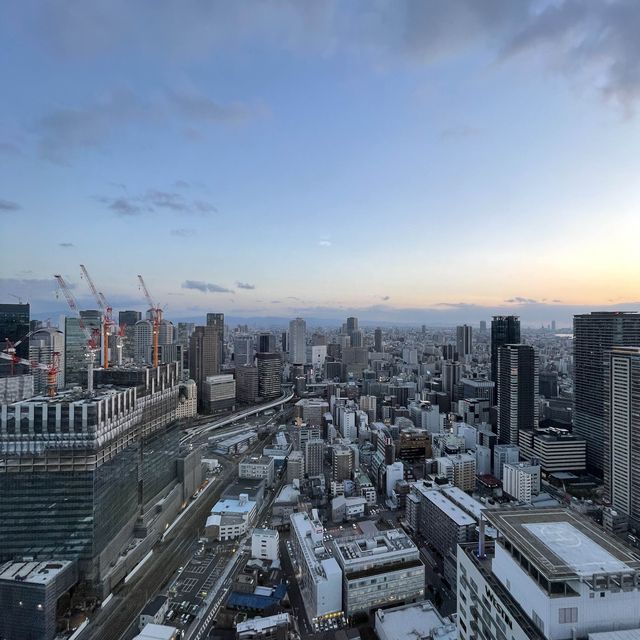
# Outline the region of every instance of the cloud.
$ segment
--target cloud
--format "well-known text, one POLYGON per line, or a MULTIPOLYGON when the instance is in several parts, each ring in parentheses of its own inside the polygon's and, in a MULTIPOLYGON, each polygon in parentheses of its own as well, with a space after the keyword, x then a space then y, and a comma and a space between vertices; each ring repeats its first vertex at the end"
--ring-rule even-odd
POLYGON ((255 289, 255 285, 247 283, 241 282, 236 282, 236 286, 240 289, 250 290, 254 290, 255 289))
POLYGON ((271 304, 281 304, 282 301, 280 300, 273 300, 272 299, 271 304))
POLYGON ((386 301, 390 300, 390 296, 388 295, 384 295, 386 296, 382 296, 381 299, 382 301, 386 301))
POLYGON ((232 293, 234 291, 216 284, 199 281, 187 280, 180 285, 184 289, 198 290, 204 293, 232 293))
POLYGON ((196 234, 196 230, 191 228, 178 228, 176 229, 172 229, 170 232, 171 235, 177 237, 191 237, 196 234))
POLYGON ((445 128, 440 131, 440 137, 445 140, 467 138, 475 136, 479 134, 480 130, 466 125, 459 125, 445 128))
POLYGON ((250 110, 242 104, 224 105, 202 94, 191 92, 169 90, 166 95, 173 108, 189 122, 238 122, 249 118, 253 115, 250 110))
MULTIPOLYGON (((582 1, 578 0, 459 0, 444 2, 406 0, 391 2, 356 0, 346 3, 326 2, 300 3, 278 0, 266 0, 247 10, 243 3, 186 1, 179 3, 131 3, 124 0, 84 3, 81 11, 73 10, 68 3, 50 3, 23 19, 36 42, 49 48, 49 53, 74 60, 131 51, 148 60, 209 60, 219 50, 242 51, 248 42, 257 47, 273 46, 280 51, 338 57, 347 53, 380 68, 394 64, 431 65, 482 47, 488 61, 507 62, 517 57, 531 56, 565 80, 584 82, 608 99, 629 107, 640 99, 640 73, 638 69, 640 21, 637 0, 582 1)), ((208 97, 174 90, 169 93, 170 102, 189 119, 229 122, 246 117, 246 106, 222 104, 208 97)))
POLYGON ((515 304, 538 304, 538 301, 535 299, 524 297, 519 296, 515 296, 515 297, 505 300, 506 303, 515 304))
POLYGON ((11 212, 19 210, 23 208, 18 203, 0 198, 0 212, 11 212))
POLYGON ((328 247, 332 246, 332 242, 330 240, 326 239, 322 239, 318 241, 318 245, 322 247, 328 247))
POLYGON ((79 150, 97 147, 116 134, 117 130, 142 117, 144 110, 138 99, 131 91, 114 91, 101 100, 81 107, 67 107, 56 109, 43 117, 35 124, 35 132, 38 138, 38 144, 41 155, 47 160, 60 164, 67 164, 70 156, 79 150))
POLYGON ((143 214, 164 211, 181 214, 198 215, 205 216, 217 212, 217 208, 211 203, 201 200, 190 200, 181 193, 154 189, 149 189, 141 195, 111 196, 98 196, 97 200, 105 204, 113 212, 121 216, 135 216, 143 214))
POLYGON ((63 248, 71 248, 75 246, 73 243, 67 242, 63 242, 59 243, 59 246, 63 248))

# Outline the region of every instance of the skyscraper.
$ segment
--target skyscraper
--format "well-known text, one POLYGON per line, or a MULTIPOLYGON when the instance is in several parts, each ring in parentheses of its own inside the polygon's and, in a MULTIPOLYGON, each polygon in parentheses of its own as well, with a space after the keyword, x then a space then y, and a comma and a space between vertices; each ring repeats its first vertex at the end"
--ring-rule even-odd
POLYGON ((275 337, 273 333, 269 332, 263 332, 258 335, 258 347, 257 351, 260 353, 273 353, 276 351, 275 346, 275 337))
POLYGON ((207 326, 213 326, 218 332, 218 360, 220 367, 225 362, 224 319, 224 313, 206 313, 206 322, 207 326))
POLYGON ((492 401, 496 403, 498 395, 498 381, 497 377, 498 357, 498 350, 500 346, 507 344, 516 344, 520 343, 520 322, 518 316, 493 316, 491 324, 491 378, 496 384, 492 401))
POLYGON ((481 320, 483 321, 480 321, 480 332, 482 333, 486 333, 487 327, 486 321, 485 320, 481 320))
MULTIPOLYGON (((85 334, 81 329, 79 320, 75 317, 65 317, 64 344, 64 381, 66 386, 75 385, 80 385, 86 380, 87 360, 86 351, 87 339, 85 334)), ((98 346, 101 342, 102 313, 98 310, 85 310, 80 312, 83 323, 90 333, 96 335, 98 346)), ((95 355, 94 366, 100 366, 100 354, 95 355)))
POLYGON ((281 354, 277 353, 257 353, 258 384, 259 396, 265 399, 278 397, 281 393, 282 363, 281 354))
POLYGON ((636 523, 640 521, 640 468, 638 464, 640 457, 640 346, 635 347, 614 347, 605 355, 605 411, 604 450, 604 477, 606 489, 613 508, 632 518, 636 523))
POLYGON ((126 310, 124 311, 120 311, 118 315, 118 321, 120 326, 124 325, 125 327, 133 326, 143 318, 141 312, 133 310, 126 310))
POLYGON ((456 386, 460 380, 460 363, 455 361, 448 360, 443 362, 442 373, 442 389, 448 396, 450 400, 454 400, 456 386))
POLYGON ((538 426, 539 361, 537 352, 532 346, 520 344, 509 344, 500 346, 498 353, 498 370, 497 374, 498 398, 497 414, 498 432, 498 439, 501 444, 518 444, 518 434, 521 429, 530 430, 538 426))
POLYGON ((604 370, 607 352, 613 347, 634 346, 640 345, 640 314, 628 312, 594 312, 574 316, 574 408, 573 415, 574 433, 583 437, 587 443, 587 467, 595 473, 602 474, 604 462, 604 448, 605 416, 604 412, 605 400, 604 370))
POLYGON ((305 461, 304 465, 305 473, 311 476, 316 476, 322 474, 323 468, 324 447, 325 445, 324 440, 320 439, 311 439, 306 442, 304 446, 305 461))
MULTIPOLYGON (((29 360, 48 365, 52 364, 54 360, 54 354, 58 353, 58 362, 57 389, 62 390, 65 385, 64 375, 65 371, 64 362, 64 346, 65 338, 63 333, 56 328, 44 327, 32 333, 29 343, 29 352, 28 356, 29 360)), ((47 389, 47 371, 39 369, 33 369, 34 385, 34 394, 36 395, 45 393, 47 389)), ((83 365, 86 367, 86 358, 83 365)))
POLYGON ((347 332, 349 335, 353 332, 358 330, 359 329, 359 325, 358 318, 356 317, 348 317, 347 319, 346 326, 347 332))
POLYGON ((465 324, 456 328, 456 345, 459 358, 472 354, 472 327, 465 324))
POLYGON ((194 331, 190 338, 189 345, 189 370, 191 378, 196 382, 198 389, 198 396, 200 407, 204 401, 205 381, 208 376, 218 375, 220 371, 219 331, 215 326, 211 325, 205 326, 196 326, 194 331))
MULTIPOLYGON (((0 348, 4 349, 6 340, 16 342, 22 338, 29 332, 30 314, 30 304, 0 304, 0 348)), ((16 355, 21 358, 28 359, 29 355, 29 341, 28 339, 17 346, 16 355)), ((0 360, 0 376, 10 375, 12 370, 11 363, 7 360, 0 360)))
POLYGON ((380 328, 376 328, 374 332, 374 350, 378 353, 382 353, 383 349, 383 342, 382 331, 380 328))
POLYGON ((306 321, 302 318, 297 318, 289 322, 289 347, 290 361, 294 364, 306 365, 306 321))
POLYGON ((249 335, 239 335, 234 337, 233 343, 234 345, 234 360, 236 368, 246 365, 250 365, 253 364, 254 357, 253 346, 253 338, 249 335))

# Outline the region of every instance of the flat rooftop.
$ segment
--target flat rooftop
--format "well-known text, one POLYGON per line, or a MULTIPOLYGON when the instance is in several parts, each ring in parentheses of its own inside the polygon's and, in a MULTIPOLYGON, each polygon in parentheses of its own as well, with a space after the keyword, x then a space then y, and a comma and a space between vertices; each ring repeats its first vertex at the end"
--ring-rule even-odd
POLYGON ((449 517, 453 521, 459 526, 467 526, 475 524, 476 520, 472 517, 439 491, 432 490, 425 493, 425 498, 431 502, 449 517))
POLYGON ((71 561, 33 561, 29 562, 10 562, 6 563, 0 567, 0 580, 24 583, 38 585, 46 585, 52 581, 63 571, 74 563, 71 561))
POLYGON ((456 623, 445 622, 431 602, 428 600, 384 610, 380 609, 376 611, 375 620, 375 627, 377 634, 380 629, 384 629, 386 637, 396 640, 415 640, 432 636, 436 629, 439 633, 436 637, 440 640, 457 640, 458 637, 456 623))
POLYGON ((485 510, 485 517, 507 540, 525 556, 550 580, 568 580, 600 573, 623 573, 640 571, 640 559, 631 548, 617 540, 588 520, 578 516, 568 509, 546 508, 529 510, 521 509, 507 510, 501 511, 485 510))
POLYGON ((340 554, 346 563, 372 557, 378 558, 401 551, 418 550, 413 542, 404 531, 396 529, 386 531, 382 531, 372 537, 359 535, 344 539, 336 539, 334 543, 338 553, 340 554))

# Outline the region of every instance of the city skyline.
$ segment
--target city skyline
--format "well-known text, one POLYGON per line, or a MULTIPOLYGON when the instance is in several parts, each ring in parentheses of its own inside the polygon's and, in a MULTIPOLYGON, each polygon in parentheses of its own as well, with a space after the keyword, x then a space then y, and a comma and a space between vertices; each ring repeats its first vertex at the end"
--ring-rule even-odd
POLYGON ((637 309, 640 256, 633 244, 639 230, 640 189, 633 179, 640 169, 637 108, 640 86, 634 74, 634 12, 631 2, 588 5, 497 2, 486 4, 372 6, 363 20, 361 8, 321 2, 310 6, 269 3, 249 13, 232 6, 190 4, 178 13, 168 5, 126 7, 129 19, 123 22, 119 3, 94 3, 81 13, 53 4, 42 11, 29 2, 9 7, 1 32, 10 63, 0 73, 13 93, 0 107, 0 205, 3 263, 0 297, 19 296, 31 302, 34 314, 57 312, 52 273, 63 273, 83 297, 77 264, 86 262, 115 308, 140 307, 135 275, 143 272, 155 297, 175 318, 191 318, 215 309, 234 317, 314 317, 332 319, 353 314, 370 321, 452 324, 506 312, 520 315, 524 324, 568 323, 573 314, 598 309, 637 309), (28 226, 29 261, 16 240, 28 226))

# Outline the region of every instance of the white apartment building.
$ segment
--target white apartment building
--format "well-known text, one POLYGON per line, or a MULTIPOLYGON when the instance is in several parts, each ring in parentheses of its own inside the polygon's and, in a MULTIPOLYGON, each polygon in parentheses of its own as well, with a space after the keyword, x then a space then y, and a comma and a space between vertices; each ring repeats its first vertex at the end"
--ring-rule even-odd
POLYGON ((359 612, 367 612, 378 607, 396 602, 405 603, 424 599, 425 580, 424 567, 419 556, 419 550, 403 530, 379 531, 375 536, 357 536, 335 539, 333 543, 336 560, 342 569, 343 578, 342 593, 344 613, 349 616, 359 612))
POLYGON ((244 459, 239 463, 238 470, 239 478, 248 479, 264 479, 267 486, 272 486, 275 476, 275 464, 273 456, 251 456, 244 459))
POLYGON ((305 513, 294 513, 290 515, 291 527, 291 539, 294 556, 300 571, 299 586, 307 614, 310 619, 342 611, 342 571, 332 553, 331 549, 326 546, 322 524, 317 518, 305 513))
POLYGON ((253 530, 251 543, 252 557, 263 560, 277 561, 279 557, 279 534, 277 530, 271 529, 264 529, 261 528, 253 530))
POLYGON ((540 466, 521 462, 512 464, 505 464, 503 467, 503 491, 520 502, 530 504, 533 496, 538 495, 540 491, 540 466))
POLYGON ((211 539, 221 541, 239 538, 245 534, 253 523, 257 513, 257 503, 249 500, 247 494, 241 494, 238 499, 226 499, 217 502, 212 509, 205 526, 206 536, 211 539))
POLYGON ((485 511, 484 517, 500 533, 495 542, 486 542, 480 554, 478 544, 459 545, 458 550, 458 629, 461 639, 508 640, 555 640, 584 639, 592 633, 640 629, 640 560, 635 552, 590 521, 579 516, 571 510, 562 508, 544 509, 517 509, 485 511))

